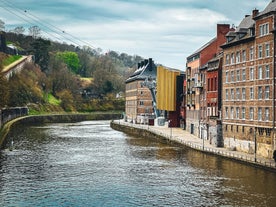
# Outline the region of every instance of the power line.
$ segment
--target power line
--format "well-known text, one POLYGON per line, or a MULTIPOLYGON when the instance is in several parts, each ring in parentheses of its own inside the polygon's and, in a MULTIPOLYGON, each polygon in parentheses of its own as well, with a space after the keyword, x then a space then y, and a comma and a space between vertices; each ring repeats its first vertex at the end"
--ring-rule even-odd
POLYGON ((78 43, 79 42, 92 48, 96 48, 95 47, 91 45, 91 44, 76 37, 66 32, 58 27, 43 20, 32 14, 26 10, 24 10, 24 11, 17 8, 16 5, 13 4, 4 0, 0 0, 3 3, 7 6, 13 9, 13 10, 7 8, 0 5, 2 8, 13 14, 19 18, 22 19, 28 23, 32 25, 35 23, 41 26, 45 29, 42 31, 53 37, 62 41, 62 40, 60 37, 62 37, 67 40, 77 45, 78 46, 82 46, 78 43), (50 31, 54 33, 52 34, 46 31, 44 30, 46 30, 50 31), (61 36, 59 37, 55 36, 54 35, 55 34, 61 36), (77 42, 76 42, 76 40, 79 41, 77 42), (31 18, 32 22, 30 20, 31 18))

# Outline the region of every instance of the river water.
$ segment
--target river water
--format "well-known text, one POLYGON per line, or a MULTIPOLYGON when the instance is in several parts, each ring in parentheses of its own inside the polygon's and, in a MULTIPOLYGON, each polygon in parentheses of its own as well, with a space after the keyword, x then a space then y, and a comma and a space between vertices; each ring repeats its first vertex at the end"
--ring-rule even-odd
POLYGON ((124 207, 133 206, 276 206, 276 174, 217 157, 204 154, 181 146, 162 143, 152 139, 131 136, 111 129, 108 121, 88 121, 77 123, 55 124, 21 127, 14 131, 9 138, 9 142, 14 141, 12 150, 6 149, 0 152, 0 207, 13 206, 19 207, 44 206, 120 206, 124 207))

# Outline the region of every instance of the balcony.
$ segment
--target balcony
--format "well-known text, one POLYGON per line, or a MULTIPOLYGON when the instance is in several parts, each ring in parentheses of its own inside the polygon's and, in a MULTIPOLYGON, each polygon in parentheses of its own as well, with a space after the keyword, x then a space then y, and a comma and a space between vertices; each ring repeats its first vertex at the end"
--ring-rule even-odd
POLYGON ((202 82, 198 82, 194 84, 194 88, 203 88, 203 83, 202 82))

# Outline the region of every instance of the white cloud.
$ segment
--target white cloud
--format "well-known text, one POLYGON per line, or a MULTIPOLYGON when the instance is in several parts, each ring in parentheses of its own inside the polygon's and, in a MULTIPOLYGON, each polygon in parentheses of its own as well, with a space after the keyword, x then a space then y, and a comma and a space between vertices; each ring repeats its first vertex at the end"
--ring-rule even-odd
MULTIPOLYGON (((18 0, 14 0, 14 4, 22 6, 30 5, 28 12, 35 15, 44 23, 53 25, 66 32, 64 35, 68 33, 104 50, 111 50, 144 56, 145 58, 152 57, 155 61, 171 67, 185 69, 185 61, 188 56, 216 35, 216 24, 221 23, 238 24, 246 14, 256 7, 262 10, 270 1, 257 0, 252 3, 252 0, 215 1, 211 0, 146 0, 94 0, 90 1, 84 0, 50 0, 42 2, 38 2, 33 0, 28 0, 28 5, 18 0), (235 10, 232 9, 235 4, 235 10)), ((12 14, 3 20, 8 24, 16 24, 23 21, 22 19, 12 18, 12 14)), ((0 15, 3 14, 0 6, 0 15)))

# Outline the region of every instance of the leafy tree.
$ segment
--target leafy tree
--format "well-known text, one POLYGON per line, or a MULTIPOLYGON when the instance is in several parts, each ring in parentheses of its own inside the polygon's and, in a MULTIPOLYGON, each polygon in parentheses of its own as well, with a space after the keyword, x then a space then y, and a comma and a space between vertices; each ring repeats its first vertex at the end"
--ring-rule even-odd
POLYGON ((80 61, 77 53, 75 52, 65 51, 67 52, 59 52, 57 53, 57 57, 63 61, 67 66, 70 70, 76 74, 78 74, 80 66, 80 61))
POLYGON ((36 40, 31 44, 33 53, 35 56, 35 63, 36 63, 41 67, 42 71, 46 71, 48 68, 49 58, 50 58, 49 54, 49 50, 51 43, 49 40, 45 40, 45 39, 40 38, 36 40))

